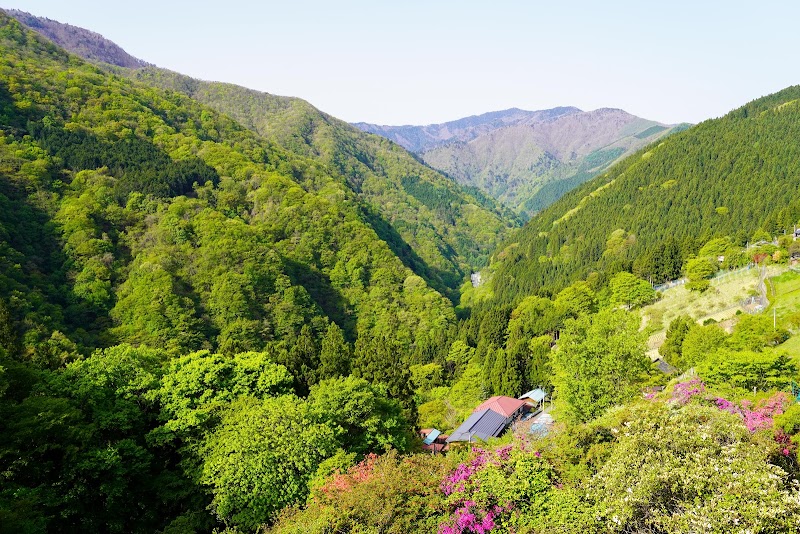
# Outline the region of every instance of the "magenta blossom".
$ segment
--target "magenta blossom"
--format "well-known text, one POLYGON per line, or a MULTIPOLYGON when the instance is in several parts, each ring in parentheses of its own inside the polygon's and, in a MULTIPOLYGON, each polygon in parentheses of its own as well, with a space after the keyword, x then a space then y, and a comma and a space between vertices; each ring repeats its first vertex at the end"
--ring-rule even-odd
POLYGON ((673 390, 671 400, 680 405, 685 405, 695 396, 704 394, 706 390, 705 385, 699 378, 694 378, 688 381, 676 384, 673 390))

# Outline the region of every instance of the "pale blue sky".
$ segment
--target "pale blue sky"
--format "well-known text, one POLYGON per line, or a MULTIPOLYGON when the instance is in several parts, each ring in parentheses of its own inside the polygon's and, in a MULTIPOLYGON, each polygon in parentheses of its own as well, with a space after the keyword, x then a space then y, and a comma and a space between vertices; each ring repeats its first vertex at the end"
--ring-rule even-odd
POLYGON ((584 109, 619 107, 637 115, 665 122, 696 122, 721 115, 750 100, 800 82, 798 66, 800 2, 753 1, 565 1, 553 0, 435 1, 256 1, 232 0, 225 2, 153 0, 126 1, 64 0, 3 0, 2 5, 98 31, 141 59, 203 79, 226 81, 276 94, 297 96, 344 120, 394 124, 427 124, 510 107, 538 109, 570 104, 584 109))

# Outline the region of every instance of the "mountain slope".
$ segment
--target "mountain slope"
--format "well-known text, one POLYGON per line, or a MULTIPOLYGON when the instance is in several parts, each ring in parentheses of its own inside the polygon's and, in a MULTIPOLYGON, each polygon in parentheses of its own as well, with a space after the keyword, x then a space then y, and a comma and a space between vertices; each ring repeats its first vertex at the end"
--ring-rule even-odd
POLYGON ((360 123, 357 127, 386 136, 417 152, 422 160, 463 184, 476 187, 527 217, 541 210, 569 190, 602 171, 621 156, 680 129, 636 117, 621 110, 606 109, 584 112, 576 108, 557 108, 550 110, 531 112, 512 109, 438 125, 422 127, 382 127, 360 123))
POLYGON ((743 245, 759 228, 771 236, 790 230, 800 219, 800 144, 791 140, 800 138, 800 86, 795 86, 749 103, 721 118, 707 121, 646 148, 616 164, 611 169, 568 194, 531 221, 497 257, 493 285, 498 295, 509 300, 544 289, 555 290, 577 279, 584 279, 593 272, 610 273, 633 266, 645 278, 657 271, 656 265, 666 253, 679 254, 679 262, 696 253, 699 246, 710 238, 728 235, 743 245))
MULTIPOLYGON (((208 454, 201 452, 218 421, 241 400, 274 408, 274 417, 260 420, 253 428, 258 435, 288 436, 303 449, 320 438, 301 466, 279 441, 266 472, 287 474, 267 484, 278 498, 260 522, 283 506, 305 497, 307 481, 323 458, 351 450, 351 431, 313 412, 305 399, 317 383, 340 399, 373 395, 359 417, 398 436, 398 442, 383 441, 382 429, 358 453, 381 452, 385 444, 408 450, 416 415, 407 366, 444 358, 456 314, 450 302, 404 265, 373 228, 368 205, 329 167, 283 148, 191 98, 113 75, 69 54, 0 11, 0 469, 0 530, 19 532, 207 532, 223 527, 213 488, 196 477, 208 454)), ((325 410, 342 408, 336 403, 322 401, 325 410)), ((209 449, 231 459, 223 446, 209 449)), ((246 408, 241 420, 257 421, 246 408)))
POLYGON ((385 137, 399 144, 405 148, 415 153, 421 153, 440 145, 455 141, 468 142, 484 133, 490 132, 505 126, 523 123, 531 124, 542 122, 562 116, 582 112, 576 107, 558 107, 549 110, 529 111, 513 108, 464 118, 444 123, 421 126, 406 125, 402 126, 386 126, 361 122, 353 124, 359 129, 385 137))
MULTIPOLYGON (((43 214, 46 226, 60 238, 48 241, 55 248, 34 254, 63 259, 46 264, 54 277, 62 270, 67 274, 50 305, 68 302, 81 312, 57 310, 52 318, 80 315, 94 330, 78 334, 57 326, 32 329, 45 336, 55 328, 90 347, 113 340, 162 345, 176 351, 210 347, 261 347, 274 342, 287 348, 303 337, 319 340, 330 320, 339 324, 350 338, 369 338, 390 332, 410 348, 453 318, 451 305, 401 262, 372 228, 367 208, 342 180, 320 164, 270 143, 224 116, 178 93, 162 91, 104 73, 55 47, 0 13, 0 143, 3 184, 43 214), (153 323, 150 312, 163 319, 153 323)), ((24 250, 13 230, 1 236, 13 250, 24 250)), ((24 318, 24 306, 12 310, 20 329, 32 328, 24 318)), ((11 284, 0 286, 0 298, 16 302, 11 284)), ((26 334, 26 342, 36 341, 36 335, 26 334)))
MULTIPOLYGON (((491 251, 514 223, 516 217, 476 190, 466 190, 417 161, 403 149, 378 137, 371 136, 346 123, 320 111, 301 99, 277 96, 229 84, 202 81, 162 69, 148 67, 135 69, 110 69, 115 73, 155 86, 177 91, 232 117, 242 125, 298 155, 316 160, 327 166, 330 172, 341 176, 365 203, 365 217, 379 235, 411 269, 453 300, 457 299, 457 289, 471 270, 485 264, 491 251)), ((59 28, 57 33, 64 35, 86 31, 44 19, 33 19, 34 30, 45 24, 59 28)), ((78 47, 73 52, 89 57, 98 55, 78 47)), ((77 37, 63 41, 75 42, 77 37)))
POLYGON ((148 63, 132 56, 120 47, 97 33, 78 27, 41 17, 37 17, 26 12, 8 8, 7 13, 29 28, 39 33, 59 46, 86 59, 97 61, 128 68, 140 68, 148 65, 148 63))
POLYGON ((374 227, 386 241, 398 243, 395 251, 408 260, 418 273, 442 287, 456 288, 473 267, 485 264, 489 254, 504 235, 514 217, 476 190, 468 191, 417 161, 402 148, 381 138, 368 135, 345 123, 318 110, 302 99, 276 96, 229 84, 200 81, 162 69, 147 68, 122 73, 145 83, 176 90, 233 117, 252 130, 298 154, 318 160, 346 179, 351 188, 372 206, 375 216, 374 227), (415 257, 403 253, 409 246, 415 257))

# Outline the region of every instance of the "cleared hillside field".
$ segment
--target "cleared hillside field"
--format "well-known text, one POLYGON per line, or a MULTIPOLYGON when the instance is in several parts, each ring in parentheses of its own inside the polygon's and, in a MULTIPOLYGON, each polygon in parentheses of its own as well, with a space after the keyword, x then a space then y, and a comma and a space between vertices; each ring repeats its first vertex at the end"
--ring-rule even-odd
POLYGON ((711 319, 719 322, 734 316, 737 311, 743 311, 742 304, 748 297, 757 295, 758 269, 753 268, 725 274, 712 280, 710 289, 702 293, 689 291, 682 285, 665 290, 657 302, 642 309, 643 324, 649 333, 654 334, 665 330, 673 319, 681 315, 687 315, 699 322, 711 319))

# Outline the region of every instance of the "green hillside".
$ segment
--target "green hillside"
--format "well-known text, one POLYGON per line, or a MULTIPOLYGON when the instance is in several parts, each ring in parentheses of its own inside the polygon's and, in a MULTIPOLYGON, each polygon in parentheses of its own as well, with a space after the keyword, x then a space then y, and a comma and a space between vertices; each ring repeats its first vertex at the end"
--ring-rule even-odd
POLYGON ((366 134, 357 128, 324 113, 299 98, 277 96, 226 83, 200 81, 168 70, 156 68, 142 61, 116 60, 129 57, 122 49, 91 31, 19 11, 9 11, 12 16, 71 52, 95 62, 103 69, 154 86, 180 92, 229 116, 244 126, 297 155, 325 164, 328 174, 342 177, 362 201, 363 216, 405 265, 455 302, 458 298, 458 288, 470 272, 486 263, 491 252, 511 228, 519 225, 516 216, 474 188, 461 187, 418 161, 412 155, 382 138, 366 134))
POLYGON ((0 533, 219 533, 590 534, 800 532, 800 382, 797 260, 800 242, 782 231, 800 222, 796 178, 799 87, 789 89, 642 150, 555 204, 499 248, 481 286, 466 291, 458 311, 438 288, 458 283, 505 228, 491 203, 454 185, 387 141, 355 131, 302 102, 154 70, 130 71, 84 62, 0 13, 0 533), (650 285, 686 272, 686 286, 660 294, 650 285), (420 429, 435 427, 460 439, 424 444, 420 429), (661 365, 647 357, 647 335, 661 338, 661 365))
POLYGON ((302 99, 276 96, 230 84, 201 81, 163 69, 150 67, 136 70, 114 70, 144 83, 184 93, 196 100, 232 117, 246 127, 294 153, 320 162, 345 179, 350 188, 363 199, 370 210, 365 214, 375 230, 414 271, 451 296, 471 270, 486 264, 491 252, 516 222, 515 214, 501 208, 477 189, 467 190, 421 163, 399 146, 380 137, 367 134, 348 124, 318 110, 302 99))
POLYGON ((642 277, 658 282, 679 274, 663 264, 679 265, 709 239, 729 235, 741 246, 762 229, 767 237, 788 230, 800 219, 800 181, 800 144, 786 141, 800 136, 800 87, 791 87, 773 95, 757 100, 718 119, 707 121, 644 149, 568 194, 533 220, 495 256, 494 290, 501 299, 512 300, 541 290, 552 291, 597 272, 607 275, 620 270, 633 270, 642 277))
MULTIPOLYGON (((0 462, 3 466, 0 523, 13 531, 156 531, 183 514, 208 531, 210 493, 197 493, 199 429, 236 395, 306 394, 321 381, 353 373, 358 377, 331 387, 360 388, 361 395, 380 395, 377 408, 393 418, 377 442, 360 445, 360 452, 410 446, 405 436, 416 412, 407 385, 407 362, 434 359, 456 320, 451 303, 404 264, 375 230, 370 209, 341 177, 313 159, 298 156, 180 93, 160 90, 107 73, 53 46, 0 12, 0 330, 0 435, 0 462), (198 372, 171 406, 153 387, 159 380, 183 380, 198 372), (202 380, 221 388, 217 404, 209 404, 202 380)), ((345 446, 315 411, 315 428, 329 439, 313 454, 316 462, 345 446)), ((305 401, 283 399, 273 409, 288 415, 288 402, 308 418, 305 401)), ((165 394, 180 390, 175 381, 165 394)))

